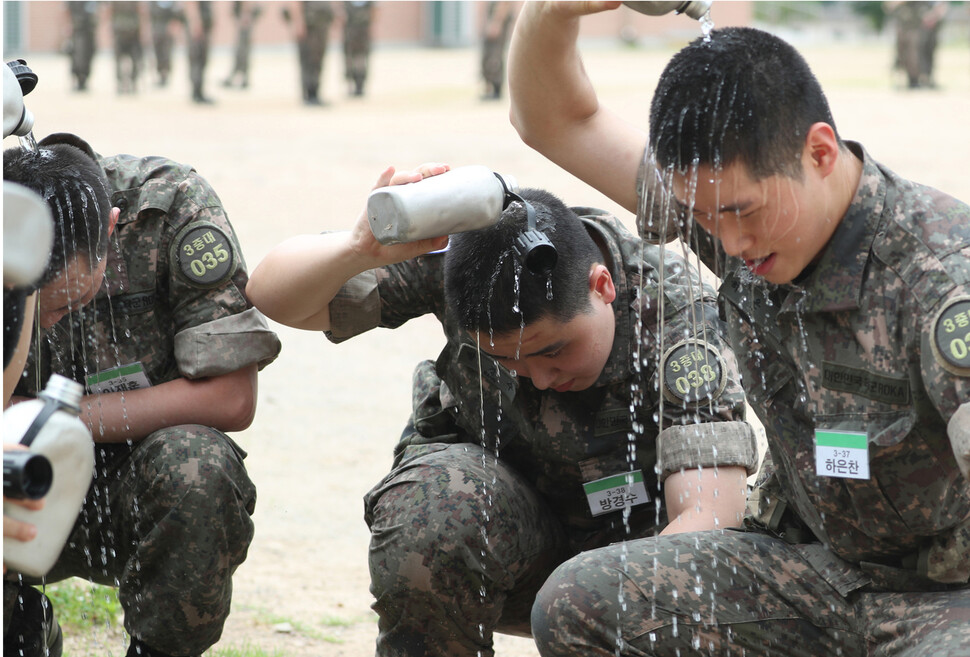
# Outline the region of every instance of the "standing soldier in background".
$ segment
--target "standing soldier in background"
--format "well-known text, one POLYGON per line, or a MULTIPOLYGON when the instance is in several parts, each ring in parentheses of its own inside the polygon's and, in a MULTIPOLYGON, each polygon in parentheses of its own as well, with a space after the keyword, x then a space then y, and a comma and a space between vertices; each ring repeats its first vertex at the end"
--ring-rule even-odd
POLYGON ((490 1, 486 10, 482 48, 482 75, 487 89, 481 99, 486 100, 493 100, 501 98, 505 74, 505 65, 506 51, 511 30, 514 20, 513 3, 506 1, 490 1))
POLYGON ((167 0, 150 2, 150 18, 156 67, 158 77, 157 84, 160 88, 166 86, 171 72, 172 50, 174 40, 171 33, 170 25, 173 21, 182 22, 182 18, 175 2, 167 0))
POLYGON ((895 68, 903 71, 906 75, 908 88, 935 88, 936 84, 933 78, 933 69, 939 29, 947 10, 947 3, 935 1, 886 2, 887 13, 896 21, 896 47, 895 68))
POLYGON ((374 2, 367 0, 344 1, 344 18, 343 41, 345 68, 345 77, 352 86, 350 93, 355 96, 362 96, 367 75, 371 45, 371 36, 370 32, 373 16, 374 2))
POLYGON ((330 2, 324 1, 291 2, 283 11, 283 16, 292 26, 294 37, 297 43, 300 67, 302 100, 304 104, 320 106, 325 104, 320 97, 320 87, 329 32, 334 16, 330 2))
POLYGON ((114 44, 117 90, 117 94, 134 94, 137 89, 137 80, 142 64, 143 54, 141 38, 141 3, 134 1, 110 2, 112 31, 114 44))
POLYGON ((211 1, 185 1, 184 6, 184 15, 187 32, 190 80, 192 88, 192 101, 199 104, 210 104, 214 102, 203 93, 205 68, 207 64, 213 20, 211 1))
POLYGON ((71 59, 71 73, 74 80, 74 87, 76 91, 87 91, 87 81, 91 72, 91 65, 96 48, 95 36, 97 25, 97 15, 98 3, 93 1, 67 3, 72 28, 70 40, 69 53, 71 59))
POLYGON ((235 20, 237 29, 237 39, 235 48, 234 63, 232 71, 223 82, 223 87, 231 87, 236 86, 237 77, 240 88, 246 89, 249 84, 249 75, 250 57, 252 42, 252 31, 256 20, 261 12, 260 3, 236 1, 233 4, 233 16, 235 20))

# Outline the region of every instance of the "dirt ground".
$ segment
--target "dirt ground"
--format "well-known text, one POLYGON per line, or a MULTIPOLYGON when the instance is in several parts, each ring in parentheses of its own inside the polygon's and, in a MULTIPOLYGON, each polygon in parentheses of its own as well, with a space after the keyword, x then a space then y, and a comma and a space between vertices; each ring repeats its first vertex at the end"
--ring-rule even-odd
MULTIPOLYGON (((272 246, 291 235, 350 227, 380 170, 387 165, 410 167, 426 161, 484 165, 516 177, 521 185, 546 187, 573 204, 600 206, 616 212, 632 226, 629 215, 522 144, 507 120, 508 101, 481 102, 477 50, 377 49, 365 98, 347 97, 339 54, 332 49, 326 61, 325 108, 306 108, 299 102, 295 53, 288 48, 256 50, 249 90, 225 90, 217 83, 230 68, 229 52, 214 51, 207 74, 214 106, 191 105, 184 52, 180 53, 170 87, 159 90, 147 73, 136 96, 116 96, 110 53, 98 55, 89 93, 71 93, 67 58, 57 55, 25 55, 40 81, 26 103, 36 117, 35 136, 66 130, 86 137, 99 152, 163 155, 192 165, 215 186, 239 235, 249 267, 254 267, 272 246)), ((418 360, 435 357, 444 339, 435 320, 417 320, 396 331, 378 331, 338 346, 319 335, 276 326, 284 346, 279 359, 261 373, 258 416, 250 429, 234 437, 250 452, 246 463, 259 491, 255 537, 247 560, 236 573, 233 611, 217 649, 260 647, 268 654, 333 657, 372 654, 377 629, 368 588, 367 555, 368 533, 362 518, 362 495, 388 470, 393 446, 409 413, 411 372, 418 360)), ((970 201, 970 53, 965 43, 939 52, 937 91, 908 92, 894 86, 889 42, 801 45, 826 89, 842 136, 862 141, 873 156, 900 173, 970 201)), ((677 45, 638 50, 592 43, 585 51, 586 65, 603 102, 633 122, 645 126, 650 96, 660 70, 677 45)), ((68 636, 66 654, 124 655, 124 638, 100 633, 86 637, 68 636)), ((495 650, 503 657, 534 657, 532 640, 498 636, 495 650)))

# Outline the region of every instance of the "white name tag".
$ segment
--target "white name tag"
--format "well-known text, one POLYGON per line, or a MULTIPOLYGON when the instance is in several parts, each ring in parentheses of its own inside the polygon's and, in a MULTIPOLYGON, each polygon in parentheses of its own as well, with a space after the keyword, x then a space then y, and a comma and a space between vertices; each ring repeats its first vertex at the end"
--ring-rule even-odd
POLYGON ((820 476, 861 479, 869 479, 868 441, 867 434, 863 432, 852 432, 816 430, 815 437, 816 473, 820 476))
POLYGON ((109 369, 90 375, 86 379, 87 388, 90 394, 100 394, 135 390, 150 387, 151 385, 140 362, 109 369))
POLYGON ((642 472, 638 470, 616 475, 584 483, 583 487, 593 516, 595 516, 648 502, 650 498, 645 487, 642 472))

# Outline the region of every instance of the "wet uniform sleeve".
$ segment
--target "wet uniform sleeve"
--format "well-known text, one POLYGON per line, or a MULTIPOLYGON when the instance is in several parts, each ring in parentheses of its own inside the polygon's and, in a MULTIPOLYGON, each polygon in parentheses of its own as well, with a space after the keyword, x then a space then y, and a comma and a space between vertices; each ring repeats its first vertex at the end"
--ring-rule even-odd
POLYGON ((377 327, 396 328, 411 319, 430 313, 442 318, 444 313, 443 290, 443 252, 423 256, 401 263, 364 272, 346 282, 330 305, 331 330, 326 333, 331 342, 338 343, 377 327))
POLYGON ((179 184, 180 201, 178 215, 173 218, 168 253, 167 296, 175 331, 175 355, 179 371, 186 379, 222 375, 256 363, 261 368, 273 360, 280 351, 280 340, 269 328, 265 319, 249 302, 244 293, 248 275, 242 252, 232 227, 218 199, 207 183, 194 172, 179 184))
POLYGON ((661 355, 653 373, 651 389, 661 390, 663 409, 663 429, 658 438, 658 460, 661 482, 674 472, 701 467, 732 466, 744 467, 749 475, 756 471, 759 457, 754 430, 745 420, 745 400, 735 355, 724 337, 725 333, 718 315, 714 293, 707 285, 701 287, 696 280, 685 285, 684 278, 668 274, 668 280, 664 282, 666 310, 661 343, 655 351, 661 355))

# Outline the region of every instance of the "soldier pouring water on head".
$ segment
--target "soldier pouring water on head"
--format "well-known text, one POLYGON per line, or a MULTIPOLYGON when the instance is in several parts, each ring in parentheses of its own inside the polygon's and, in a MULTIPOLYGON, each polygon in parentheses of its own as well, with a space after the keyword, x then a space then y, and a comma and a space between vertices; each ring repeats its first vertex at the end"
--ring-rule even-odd
POLYGON ((951 196, 901 177, 878 162, 861 144, 842 139, 820 85, 802 56, 787 42, 759 29, 730 27, 697 38, 673 57, 662 73, 649 109, 649 134, 599 103, 581 62, 576 42, 582 13, 616 9, 618 2, 580 3, 529 3, 517 22, 510 53, 511 120, 525 142, 633 212, 650 239, 687 241, 722 278, 719 299, 748 399, 766 430, 769 455, 751 499, 742 531, 714 531, 652 538, 584 553, 565 564, 548 579, 533 608, 532 629, 542 655, 673 655, 693 653, 764 655, 970 655, 970 481, 967 477, 970 404, 970 207, 951 196))

